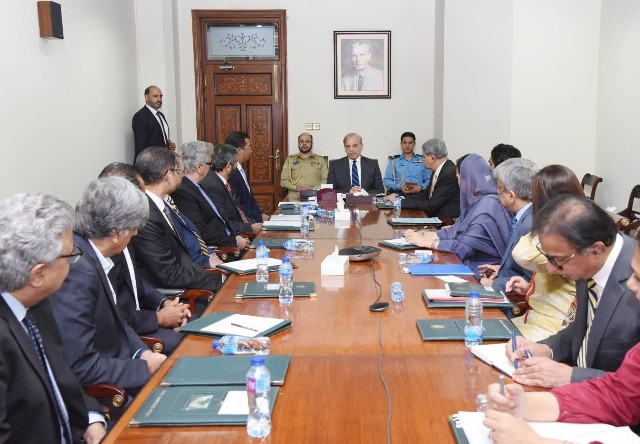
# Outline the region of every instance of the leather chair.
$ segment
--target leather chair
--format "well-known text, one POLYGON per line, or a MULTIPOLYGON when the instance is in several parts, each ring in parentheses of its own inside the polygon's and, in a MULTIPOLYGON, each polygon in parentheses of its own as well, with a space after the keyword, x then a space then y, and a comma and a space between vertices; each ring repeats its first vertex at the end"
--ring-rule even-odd
POLYGON ((593 200, 594 200, 596 191, 598 184, 604 180, 600 177, 588 173, 584 175, 584 176, 581 182, 581 185, 584 191, 586 196, 593 200), (586 187, 589 187, 590 192, 587 191, 586 187))
POLYGON ((640 200, 640 185, 635 185, 631 191, 629 198, 628 204, 626 208, 616 214, 624 217, 628 219, 628 224, 620 229, 626 234, 630 235, 631 231, 636 230, 640 227, 640 209, 634 210, 636 200, 640 200))

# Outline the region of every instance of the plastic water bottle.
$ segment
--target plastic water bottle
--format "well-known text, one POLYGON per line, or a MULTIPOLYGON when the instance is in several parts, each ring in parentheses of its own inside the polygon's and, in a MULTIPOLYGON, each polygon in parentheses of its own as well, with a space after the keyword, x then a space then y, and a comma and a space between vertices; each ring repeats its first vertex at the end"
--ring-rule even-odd
POLYGON ((403 264, 422 264, 427 263, 433 260, 433 255, 420 254, 412 253, 399 253, 399 262, 400 260, 400 254, 405 254, 402 258, 403 264))
POLYGON ((270 372, 264 364, 264 357, 259 356, 251 359, 251 367, 247 373, 246 378, 246 385, 248 398, 249 414, 247 420, 247 432, 250 437, 255 438, 262 438, 268 436, 271 430, 270 405, 269 401, 270 387, 271 382, 270 377, 270 372))
POLYGON ((390 287, 390 297, 393 302, 399 303, 403 301, 405 297, 402 285, 400 282, 393 282, 390 287))
POLYGON ((308 235, 310 229, 309 206, 306 204, 302 204, 301 211, 301 218, 300 233, 303 235, 308 235))
POLYGON ((288 239, 283 245, 284 248, 289 251, 305 251, 307 248, 308 241, 304 239, 288 239))
POLYGON ((292 279, 293 269, 291 264, 289 258, 285 257, 282 259, 282 263, 279 268, 280 287, 279 290, 279 302, 282 304, 291 304, 293 301, 292 283, 292 279))
POLYGON ((483 339, 483 309, 482 302, 479 298, 479 292, 470 292, 469 297, 467 300, 465 310, 466 321, 465 330, 465 345, 468 347, 481 344, 483 339))
POLYGON ((269 274, 268 268, 269 250, 266 246, 265 242, 260 240, 256 249, 256 264, 257 268, 256 275, 256 282, 268 282, 269 274))
POLYGON ((396 196, 393 202, 393 210, 394 216, 395 218, 399 218, 401 215, 401 200, 399 196, 396 196))
POLYGON ((319 209, 317 210, 316 211, 316 216, 319 218, 324 218, 333 219, 335 216, 335 212, 330 210, 319 209))
POLYGON ((488 399, 486 395, 487 394, 478 394, 476 398, 477 413, 478 412, 486 412, 488 404, 488 399))
POLYGON ((230 335, 226 335, 218 339, 214 339, 212 343, 212 348, 215 350, 220 350, 221 353, 226 355, 241 354, 248 354, 265 355, 269 354, 271 345, 270 337, 255 337, 251 338, 240 336, 230 335))

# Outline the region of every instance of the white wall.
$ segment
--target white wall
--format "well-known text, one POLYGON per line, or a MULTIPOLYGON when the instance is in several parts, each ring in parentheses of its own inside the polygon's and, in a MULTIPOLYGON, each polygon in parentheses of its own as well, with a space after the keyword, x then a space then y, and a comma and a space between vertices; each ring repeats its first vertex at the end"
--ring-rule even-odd
POLYGON ((137 90, 135 31, 133 3, 128 0, 61 0, 65 40, 46 40, 39 37, 36 0, 2 2, 0 9, 0 37, 3 61, 0 76, 2 88, 2 103, 0 117, 2 123, 3 167, 0 198, 17 192, 34 191, 51 193, 75 203, 88 182, 94 178, 106 164, 114 160, 129 161, 133 154, 131 118, 137 107, 137 90))
POLYGON ((404 131, 415 131, 419 144, 433 136, 433 91, 434 1, 400 0, 392 4, 382 0, 345 2, 337 0, 329 0, 322 2, 304 2, 293 0, 250 0, 241 2, 230 0, 211 1, 203 0, 181 0, 174 3, 180 59, 177 92, 180 105, 180 140, 185 141, 196 137, 193 47, 191 9, 287 9, 287 17, 289 152, 297 150, 297 135, 304 131, 304 122, 319 122, 321 129, 314 132, 314 151, 334 157, 343 157, 342 137, 349 132, 358 132, 363 136, 365 148, 364 155, 381 159, 381 168, 386 167, 386 158, 391 152, 399 150, 399 136, 404 131), (333 34, 334 30, 392 30, 392 99, 333 99, 333 34))
POLYGON ((599 49, 600 0, 516 0, 514 6, 513 35, 513 70, 511 100, 511 141, 527 156, 542 166, 552 163, 564 164, 572 169, 580 179, 584 173, 594 171, 598 65, 599 49))
POLYGON ((597 200, 605 205, 615 205, 620 210, 627 205, 628 197, 633 186, 640 183, 640 149, 639 145, 640 135, 640 3, 635 0, 602 1, 601 33, 600 38, 600 66, 599 73, 597 127, 597 147, 595 173, 604 178, 597 191, 597 200))

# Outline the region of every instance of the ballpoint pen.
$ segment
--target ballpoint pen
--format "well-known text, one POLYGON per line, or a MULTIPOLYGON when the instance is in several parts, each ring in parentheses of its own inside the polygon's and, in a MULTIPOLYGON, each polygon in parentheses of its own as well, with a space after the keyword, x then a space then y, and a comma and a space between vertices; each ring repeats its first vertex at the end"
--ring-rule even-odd
MULTIPOLYGON (((512 329, 512 351, 515 353, 517 349, 516 332, 515 328, 513 331, 512 329)), ((514 366, 517 371, 518 368, 518 359, 514 360, 514 366)))
POLYGON ((235 323, 231 323, 230 325, 244 329, 256 332, 259 332, 259 330, 249 327, 245 326, 235 323))

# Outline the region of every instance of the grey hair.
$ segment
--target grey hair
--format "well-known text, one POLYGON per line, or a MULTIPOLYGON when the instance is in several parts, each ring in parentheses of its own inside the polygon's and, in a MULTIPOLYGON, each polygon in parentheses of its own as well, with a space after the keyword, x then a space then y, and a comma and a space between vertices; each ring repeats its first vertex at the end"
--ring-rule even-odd
POLYGON ((501 181, 506 191, 512 191, 520 198, 526 200, 531 200, 532 181, 533 177, 539 170, 538 166, 531 160, 522 158, 510 158, 499 164, 493 171, 494 178, 501 181))
POLYGON ((178 153, 181 155, 185 170, 189 173, 194 171, 197 167, 199 165, 206 163, 209 156, 213 155, 213 146, 211 143, 202 141, 190 141, 182 144, 178 153))
POLYGON ((112 235, 114 231, 139 229, 145 224, 149 216, 148 200, 144 194, 126 179, 116 176, 112 176, 95 180, 88 185, 76 207, 76 222, 75 231, 88 239, 103 239, 112 235))
POLYGON ((424 156, 433 154, 437 159, 441 159, 447 157, 448 153, 446 145, 444 141, 439 139, 431 138, 422 145, 422 149, 424 156))
POLYGON ((39 263, 53 263, 63 252, 63 243, 61 237, 67 231, 72 229, 75 221, 73 209, 67 202, 50 195, 31 193, 21 193, 0 201, 0 274, 0 292, 11 292, 24 287, 29 281, 29 271, 39 263))
POLYGON ((235 146, 228 144, 219 144, 214 147, 213 152, 212 161, 213 165, 213 169, 217 172, 221 171, 229 164, 236 164, 238 155, 238 150, 235 146))

